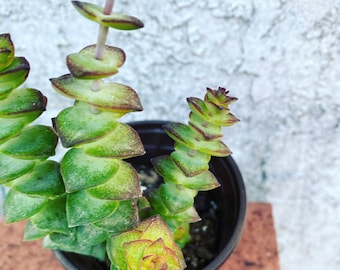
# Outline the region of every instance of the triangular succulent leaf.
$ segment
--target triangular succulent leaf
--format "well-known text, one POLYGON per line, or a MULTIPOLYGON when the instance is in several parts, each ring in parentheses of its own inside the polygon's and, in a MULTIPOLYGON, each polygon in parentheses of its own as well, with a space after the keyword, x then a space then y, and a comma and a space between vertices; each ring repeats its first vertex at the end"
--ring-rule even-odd
POLYGON ((0 118, 0 142, 14 136, 18 135, 19 132, 28 124, 35 120, 40 114, 40 112, 32 112, 34 113, 30 113, 20 116, 21 117, 16 117, 8 118, 10 117, 0 118))
POLYGON ((137 212, 138 210, 135 201, 131 199, 128 200, 121 200, 118 202, 119 204, 113 213, 97 222, 94 225, 109 232, 114 233, 119 233, 126 230, 131 229, 138 223, 137 216, 137 212))
POLYGON ((104 183, 110 180, 113 176, 118 170, 119 165, 116 161, 111 159, 91 156, 87 154, 80 148, 72 148, 65 154, 61 162, 61 173, 63 177, 65 185, 66 191, 69 193, 93 187, 104 183))
POLYGON ((112 132, 101 138, 96 141, 87 144, 83 146, 85 153, 91 155, 101 157, 124 158, 128 158, 143 155, 145 152, 143 144, 137 132, 133 128, 126 124, 121 123, 117 123, 116 128, 112 132))
POLYGON ((23 57, 15 57, 10 65, 4 69, 0 71, 0 96, 3 97, 7 95, 13 90, 22 84, 26 79, 28 75, 30 68, 30 66, 27 60, 23 57))
POLYGON ((118 200, 125 200, 131 198, 136 198, 141 196, 141 191, 138 174, 131 164, 120 160, 114 160, 118 165, 118 169, 116 173, 112 177, 110 180, 103 184, 87 189, 88 193, 97 198, 103 199, 118 200))
POLYGON ((85 17, 102 25, 108 27, 110 27, 121 30, 132 30, 141 28, 145 25, 138 19, 134 17, 118 13, 112 13, 108 15, 104 14, 103 8, 93 4, 77 1, 72 1, 73 4, 77 11, 85 17))
POLYGON ((59 163, 51 160, 47 160, 36 165, 32 171, 17 179, 13 183, 12 188, 20 192, 25 194, 46 197, 50 199, 54 199, 65 192, 65 190, 61 175, 60 174, 60 167, 59 163))
POLYGON ((34 215, 40 211, 47 204, 48 200, 46 197, 41 197, 31 196, 18 192, 13 189, 10 190, 6 195, 4 202, 4 212, 6 219, 5 218, 6 223, 10 223, 24 220, 34 215))
POLYGON ((33 126, 29 126, 24 128, 20 134, 20 135, 4 143, 0 147, 0 152, 7 155, 17 158, 26 159, 42 159, 47 158, 55 154, 55 148, 57 144, 57 138, 55 134, 51 128, 46 126, 40 125, 35 125, 33 126))
POLYGON ((123 50, 117 47, 105 46, 103 55, 103 59, 96 59, 95 57, 96 45, 90 45, 81 50, 79 53, 74 53, 67 56, 67 64, 68 68, 73 76, 80 79, 85 79, 89 80, 94 79, 99 79, 108 77, 118 73, 118 68, 124 64, 125 60, 125 54, 123 50))
POLYGON ((116 124, 116 119, 120 116, 117 114, 112 112, 106 111, 102 111, 99 113, 95 113, 91 112, 91 108, 87 103, 81 102, 77 102, 74 106, 67 108, 60 112, 58 116, 53 120, 55 128, 64 147, 68 147, 77 145, 89 142, 101 137, 110 132, 115 128, 116 124))
POLYGON ((15 179, 20 177, 23 175, 32 171, 37 161, 33 160, 23 160, 0 154, 0 184, 4 184, 15 179))
POLYGON ((0 34, 0 71, 5 68, 12 63, 14 56, 15 51, 13 43, 9 34, 7 33, 3 34, 0 34))
POLYGON ((56 78, 50 79, 55 90, 61 94, 78 100, 86 102, 100 109, 113 111, 119 113, 125 113, 133 111, 140 111, 143 109, 137 94, 133 89, 128 86, 122 84, 111 82, 105 83, 101 81, 101 90, 94 94, 92 88, 92 80, 81 80, 75 78, 69 74, 56 78))
POLYGON ((69 226, 72 227, 98 222, 104 218, 109 216, 116 210, 119 205, 119 202, 110 200, 103 200, 95 198, 89 194, 85 191, 79 191, 67 195, 66 212, 67 210, 67 218, 69 226), (91 207, 88 206, 91 205, 91 207))
POLYGON ((23 89, 17 89, 10 94, 6 99, 0 101, 0 115, 3 117, 9 117, 20 116, 26 114, 30 112, 42 112, 45 110, 47 101, 46 97, 43 96, 41 92, 35 89, 29 88, 25 88, 23 89))
POLYGON ((31 221, 34 226, 40 230, 44 231, 48 231, 49 233, 54 232, 64 234, 69 234, 70 230, 67 223, 65 208, 66 204, 66 196, 62 196, 54 200, 50 200, 43 209, 31 218, 31 221))

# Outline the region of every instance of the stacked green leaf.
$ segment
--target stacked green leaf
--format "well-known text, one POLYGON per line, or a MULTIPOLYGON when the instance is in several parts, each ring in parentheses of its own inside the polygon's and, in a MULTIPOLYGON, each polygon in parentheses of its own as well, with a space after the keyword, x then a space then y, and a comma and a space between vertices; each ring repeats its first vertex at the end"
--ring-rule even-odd
POLYGON ((25 82, 30 69, 28 61, 22 57, 15 57, 15 49, 9 34, 0 34, 0 41, 0 184, 4 184, 10 188, 4 202, 4 210, 7 223, 30 219, 29 223, 35 224, 35 226, 54 231, 55 226, 38 217, 63 197, 65 191, 62 179, 59 171, 60 167, 58 163, 47 159, 55 154, 55 149, 57 142, 57 138, 52 128, 41 125, 29 125, 45 111, 47 99, 40 91, 30 88, 17 88, 25 82))
MULTIPOLYGON (((53 121, 53 125, 64 147, 69 148, 61 161, 61 172, 66 192, 66 197, 64 203, 66 210, 65 221, 68 226, 69 233, 65 235, 63 231, 49 235, 44 242, 46 247, 87 254, 104 259, 106 254, 106 242, 109 236, 135 227, 139 220, 137 206, 137 200, 141 195, 141 191, 137 172, 125 159, 144 154, 144 147, 136 131, 128 125, 122 123, 117 120, 128 112, 142 111, 142 106, 136 92, 129 86, 105 80, 109 77, 116 74, 125 61, 125 52, 120 48, 104 45, 101 58, 96 57, 96 53, 98 44, 88 46, 76 53, 67 56, 67 66, 70 73, 51 80, 53 88, 59 93, 75 100, 74 105, 61 111, 53 121)), ((133 17, 118 14, 104 15, 102 8, 92 4, 73 1, 74 6, 81 14, 105 27, 113 27, 119 29, 136 29, 143 26, 139 20, 133 17)))
POLYGON ((175 142, 175 150, 169 155, 161 156, 153 159, 152 163, 158 174, 162 176, 165 183, 149 195, 149 201, 155 212, 159 213, 168 224, 174 233, 177 242, 183 247, 190 238, 189 231, 189 223, 198 221, 200 218, 194 207, 194 199, 199 191, 205 191, 213 189, 220 185, 213 173, 209 171, 209 163, 211 156, 222 157, 230 155, 231 152, 221 139, 223 135, 222 130, 222 126, 229 126, 239 121, 234 115, 230 113, 229 106, 236 98, 228 96, 228 92, 223 88, 216 90, 208 89, 203 101, 198 98, 188 98, 187 101, 191 110, 188 124, 175 123, 171 123, 164 126, 166 132, 175 142))

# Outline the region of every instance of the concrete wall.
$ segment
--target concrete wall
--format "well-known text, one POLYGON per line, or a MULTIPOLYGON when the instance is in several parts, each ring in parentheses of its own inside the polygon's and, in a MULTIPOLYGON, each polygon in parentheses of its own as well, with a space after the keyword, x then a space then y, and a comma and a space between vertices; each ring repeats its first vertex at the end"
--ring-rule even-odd
MULTIPOLYGON (((141 18, 145 23, 145 28, 139 31, 125 33, 111 30, 108 43, 122 47, 127 54, 127 61, 114 80, 128 84, 137 90, 144 106, 144 111, 124 118, 124 120, 165 119, 180 121, 186 119, 188 111, 185 101, 186 96, 204 96, 205 87, 225 86, 240 100, 232 106, 233 112, 242 120, 239 124, 225 130, 225 141, 233 151, 245 179, 250 201, 265 201, 273 204, 282 270, 340 269, 340 258, 337 251, 340 245, 340 183, 340 64, 340 2, 329 0, 256 1, 204 0, 141 0, 135 1, 117 0, 116 9, 141 18)), ((26 85, 40 89, 49 97, 49 110, 41 121, 47 123, 63 107, 71 104, 69 100, 57 96, 51 89, 48 79, 67 73, 64 59, 67 54, 74 52, 96 41, 97 26, 78 15, 69 2, 64 0, 29 1, 23 0, 10 1, 0 0, 0 33, 10 32, 16 45, 18 55, 23 55, 31 62, 31 73, 26 85)), ((103 1, 93 1, 103 5, 103 1)))

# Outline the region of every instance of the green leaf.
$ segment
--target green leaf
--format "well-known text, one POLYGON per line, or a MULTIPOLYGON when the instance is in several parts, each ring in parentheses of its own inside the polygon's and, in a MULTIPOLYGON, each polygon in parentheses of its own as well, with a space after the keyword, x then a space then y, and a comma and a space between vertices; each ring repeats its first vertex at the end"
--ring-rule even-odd
POLYGON ((23 129, 20 135, 6 142, 0 146, 0 152, 11 156, 16 158, 27 159, 42 159, 47 158, 55 154, 55 149, 57 142, 57 138, 55 134, 51 128, 46 126, 40 125, 33 126, 28 126, 23 129))
POLYGON ((112 13, 105 16, 103 8, 96 5, 90 3, 86 3, 78 1, 72 1, 73 4, 77 11, 85 17, 102 25, 108 27, 110 27, 121 30, 132 30, 141 28, 145 25, 138 19, 134 17, 118 13, 112 13))
POLYGON ((206 102, 198 98, 196 98, 192 97, 187 99, 190 108, 193 113, 196 114, 201 118, 218 126, 229 126, 239 121, 235 116, 230 113, 228 106, 224 107, 222 106, 218 106, 218 104, 214 104, 210 102, 206 102))
POLYGON ((138 134, 133 128, 126 124, 121 123, 117 122, 116 128, 110 133, 94 142, 89 143, 84 146, 84 150, 87 154, 99 157, 108 157, 119 158, 123 159, 143 155, 145 152, 144 147, 138 134))
POLYGON ((192 206, 185 210, 178 213, 166 216, 162 216, 165 221, 171 229, 172 231, 176 231, 178 228, 184 224, 190 223, 194 223, 200 221, 201 219, 194 206, 193 204, 192 206))
POLYGON ((101 86, 100 91, 94 92, 92 89, 92 80, 83 80, 74 78, 72 75, 68 74, 57 78, 50 79, 55 90, 61 94, 70 97, 90 104, 100 109, 112 111, 119 113, 125 113, 133 111, 140 111, 143 109, 137 94, 133 89, 125 85, 112 82, 107 83, 101 82, 101 86))
POLYGON ((108 239, 107 244, 107 253, 111 263, 111 268, 119 270, 122 269, 127 269, 127 264, 123 247, 123 244, 127 242, 138 240, 143 231, 137 230, 133 230, 131 231, 124 232, 120 234, 113 235, 108 239))
POLYGON ((65 185, 66 191, 69 193, 85 189, 99 185, 104 183, 110 180, 117 171, 119 166, 116 160, 105 158, 100 158, 88 155, 80 148, 71 148, 64 156, 61 162, 61 173, 63 177, 65 185))
POLYGON ((31 218, 32 223, 38 230, 45 231, 50 233, 55 232, 63 234, 71 233, 67 222, 65 208, 66 210, 66 196, 62 196, 54 200, 50 200, 44 208, 38 213, 31 218))
POLYGON ((206 121, 196 114, 194 113, 190 113, 190 117, 189 124, 191 126, 198 132, 207 140, 220 140, 223 136, 221 126, 213 124, 207 121, 206 121))
POLYGON ((123 201, 119 201, 118 207, 114 211, 113 213, 97 222, 93 224, 100 228, 113 233, 119 233, 123 231, 131 229, 135 227, 137 223, 138 215, 136 204, 133 200, 125 200, 123 201))
POLYGON ((182 170, 178 168, 171 158, 168 156, 161 156, 152 159, 152 163, 156 170, 160 175, 164 177, 164 181, 170 183, 179 184, 187 188, 191 189, 204 191, 214 189, 220 185, 215 176, 208 170, 196 175, 189 177, 184 174, 182 170))
POLYGON ((38 213, 47 203, 48 199, 44 197, 37 197, 31 196, 18 192, 13 189, 11 189, 7 194, 4 201, 4 211, 6 219, 6 223, 21 221, 30 217, 38 213))
POLYGON ((36 240, 45 237, 48 233, 49 232, 42 230, 38 229, 35 225, 33 225, 31 220, 28 220, 25 227, 24 236, 23 240, 26 241, 36 240))
POLYGON ((238 100, 236 97, 232 97, 228 95, 229 91, 226 91, 226 89, 222 87, 219 87, 218 90, 214 90, 209 88, 207 88, 207 92, 204 98, 204 101, 206 101, 222 107, 226 108, 232 103, 238 100))
POLYGON ((24 193, 30 195, 34 195, 46 197, 50 199, 54 199, 65 192, 63 181, 61 175, 59 171, 60 167, 59 163, 51 160, 48 160, 43 162, 36 165, 32 171, 19 178, 15 180, 13 184, 13 188, 19 192, 24 193))
POLYGON ((105 78, 113 75, 118 73, 118 68, 124 64, 125 60, 125 54, 123 50, 119 48, 106 45, 104 51, 102 60, 95 58, 96 49, 96 45, 91 45, 84 48, 78 53, 71 54, 67 56, 67 66, 73 76, 80 79, 86 79, 88 80, 105 78))
POLYGON ((85 255, 92 256, 100 260, 104 261, 106 257, 106 252, 105 243, 100 243, 102 244, 91 246, 93 245, 82 245, 78 243, 76 237, 75 231, 73 234, 63 235, 64 234, 53 233, 45 237, 43 244, 45 248, 47 248, 66 251, 85 255))
POLYGON ((110 180, 105 183, 89 189, 86 191, 93 196, 100 199, 121 200, 125 200, 131 198, 136 198, 141 196, 141 192, 138 175, 132 165, 124 161, 116 160, 116 162, 119 166, 117 171, 110 180))
POLYGON ((13 43, 9 34, 7 33, 3 34, 0 34, 0 71, 5 68, 12 63, 14 57, 14 53, 15 51, 13 43))
POLYGON ((21 85, 26 79, 28 75, 30 68, 28 61, 23 57, 15 57, 10 65, 4 69, 0 71, 0 96, 5 96, 14 89, 21 85))
POLYGON ((227 156, 231 154, 231 152, 227 146, 221 141, 209 141, 205 140, 196 132, 189 126, 183 124, 177 123, 170 123, 163 127, 165 131, 168 135, 170 137, 177 142, 185 145, 190 148, 195 149, 212 156, 222 157, 227 156))
POLYGON ((27 173, 28 173, 34 168, 36 161, 32 160, 24 160, 13 158, 12 157, 0 154, 0 184, 4 184, 17 178, 27 173))
POLYGON ((23 129, 23 127, 35 120, 40 114, 40 112, 36 112, 32 113, 29 113, 20 117, 8 118, 0 118, 0 142, 16 135, 23 129))
POLYGON ((143 239, 139 240, 127 242, 123 244, 124 251, 128 268, 129 269, 140 269, 140 264, 143 258, 145 249, 152 244, 152 241, 143 239))
POLYGON ((143 231, 142 236, 141 234, 140 239, 147 239, 153 241, 157 241, 160 237, 164 242, 167 247, 172 248, 175 244, 172 237, 171 233, 164 221, 158 216, 155 216, 150 218, 143 222, 147 223, 147 226, 143 225, 136 226, 136 230, 138 230, 141 228, 146 228, 143 231))
POLYGON ((42 112, 45 110, 47 101, 46 97, 42 95, 40 91, 30 88, 25 88, 23 89, 17 89, 12 92, 6 99, 0 101, 0 115, 3 117, 9 116, 11 117, 16 116, 20 116, 29 112, 42 112))
POLYGON ((91 110, 90 105, 84 102, 76 102, 75 106, 65 109, 61 112, 59 114, 55 120, 54 118, 54 126, 58 133, 62 143, 64 147, 68 147, 85 143, 92 141, 108 133, 114 129, 116 125, 116 120, 120 115, 112 112, 106 111, 102 111, 99 113, 92 113, 91 110))
POLYGON ((91 223, 98 222, 112 214, 116 210, 119 205, 119 202, 110 200, 103 200, 95 198, 89 194, 85 191, 80 191, 69 194, 67 197, 67 202, 66 206, 68 223, 70 227, 74 227, 91 223))
POLYGON ((87 224, 87 225, 77 227, 77 240, 80 245, 97 245, 106 241, 108 237, 108 232, 97 227, 91 224, 87 224))
POLYGON ((148 194, 147 193, 148 202, 149 200, 151 207, 152 205, 152 209, 155 209, 155 212, 162 216, 171 216, 174 214, 170 212, 170 211, 165 203, 162 199, 160 194, 159 189, 153 191, 148 194))
POLYGON ((164 183, 166 184, 161 185, 159 189, 160 195, 163 201, 166 205, 169 210, 174 214, 178 213, 187 209, 193 205, 194 203, 194 198, 197 194, 197 191, 190 189, 171 183, 164 183))
POLYGON ((178 167, 182 170, 185 175, 189 177, 194 176, 203 172, 209 169, 209 163, 211 156, 207 154, 197 150, 192 149, 187 147, 183 144, 179 143, 175 143, 175 151, 173 151, 170 155, 173 160, 178 167))

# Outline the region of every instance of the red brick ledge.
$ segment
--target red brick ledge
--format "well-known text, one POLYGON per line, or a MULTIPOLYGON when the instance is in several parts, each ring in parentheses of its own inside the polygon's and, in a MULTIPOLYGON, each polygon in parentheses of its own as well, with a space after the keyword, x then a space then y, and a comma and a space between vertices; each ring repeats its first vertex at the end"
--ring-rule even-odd
MULTIPOLYGON (((262 203, 249 203, 246 222, 242 237, 238 245, 233 253, 228 260, 219 270, 279 270, 279 261, 277 249, 277 244, 271 205, 262 203)), ((0 224, 0 270, 64 270, 50 250, 43 249, 41 241, 22 242, 22 239, 25 223, 23 222, 6 225, 2 221, 0 224)))

